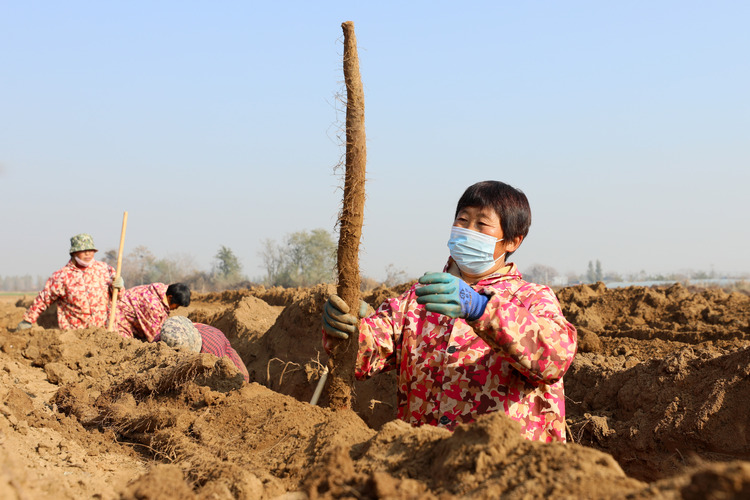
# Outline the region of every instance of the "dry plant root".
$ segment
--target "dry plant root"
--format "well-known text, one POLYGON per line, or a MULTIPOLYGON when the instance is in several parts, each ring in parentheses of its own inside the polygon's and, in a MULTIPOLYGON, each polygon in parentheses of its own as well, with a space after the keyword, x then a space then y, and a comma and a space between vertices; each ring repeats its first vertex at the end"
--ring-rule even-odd
MULTIPOLYGON (((343 206, 339 221, 340 232, 337 256, 338 282, 337 293, 349 306, 351 311, 359 311, 360 289, 360 278, 358 253, 362 230, 365 196, 366 140, 364 122, 364 95, 359 68, 357 45, 353 22, 347 21, 342 24, 344 35, 344 54, 343 61, 344 77, 347 90, 346 123, 346 167, 343 206)), ((337 342, 333 349, 329 363, 329 393, 330 407, 338 409, 351 409, 353 399, 354 371, 358 340, 356 335, 352 335, 349 339, 337 342)))

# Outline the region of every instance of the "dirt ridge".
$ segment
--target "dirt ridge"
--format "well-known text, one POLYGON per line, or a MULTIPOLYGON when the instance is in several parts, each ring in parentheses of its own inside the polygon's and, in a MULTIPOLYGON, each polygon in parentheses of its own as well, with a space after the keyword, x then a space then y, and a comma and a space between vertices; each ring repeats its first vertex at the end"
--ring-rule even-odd
MULTIPOLYGON (((686 287, 609 289, 600 284, 564 288, 557 293, 567 317, 580 329, 579 352, 565 380, 570 443, 546 445, 519 438, 516 423, 501 414, 488 415, 451 433, 432 427, 414 428, 395 419, 395 378, 389 373, 357 384, 354 412, 307 404, 327 359, 320 343, 319 313, 331 286, 289 289, 259 287, 213 294, 197 294, 190 307, 178 313, 223 329, 245 361, 253 380, 246 384, 231 363, 210 356, 178 352, 163 344, 145 344, 98 329, 68 331, 36 327, 20 333, 11 331, 24 313, 24 301, 0 301, 0 494, 4 498, 283 498, 287 500, 322 498, 742 498, 750 495, 750 339, 750 296, 716 289, 693 290, 686 287)), ((363 297, 372 305, 409 287, 405 284, 393 289, 381 288, 363 297)))

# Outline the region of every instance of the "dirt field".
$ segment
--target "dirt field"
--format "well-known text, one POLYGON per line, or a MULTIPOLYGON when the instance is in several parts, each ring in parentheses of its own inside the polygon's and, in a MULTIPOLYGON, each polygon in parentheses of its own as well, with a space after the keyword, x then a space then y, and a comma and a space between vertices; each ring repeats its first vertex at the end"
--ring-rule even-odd
MULTIPOLYGON (((38 327, 19 333, 12 332, 33 296, 0 299, 0 498, 7 499, 156 499, 225 498, 298 500, 324 498, 450 499, 455 498, 549 498, 710 499, 750 498, 750 296, 718 290, 691 290, 679 285, 664 289, 633 288, 610 290, 601 285, 566 288, 557 293, 568 319, 579 328, 579 352, 565 379, 570 442, 564 445, 532 443, 520 439, 514 422, 496 413, 451 433, 437 428, 414 428, 395 420, 395 378, 387 373, 357 385, 355 412, 329 410, 325 395, 317 407, 308 404, 327 358, 320 343, 320 311, 330 287, 290 290, 261 288, 195 296, 190 307, 175 312, 222 329, 246 363, 253 383, 245 384, 233 366, 210 355, 181 354, 162 344, 146 344, 97 329, 63 332, 54 328, 54 317, 46 312, 38 327)), ((403 288, 378 289, 364 298, 374 306, 403 288)))

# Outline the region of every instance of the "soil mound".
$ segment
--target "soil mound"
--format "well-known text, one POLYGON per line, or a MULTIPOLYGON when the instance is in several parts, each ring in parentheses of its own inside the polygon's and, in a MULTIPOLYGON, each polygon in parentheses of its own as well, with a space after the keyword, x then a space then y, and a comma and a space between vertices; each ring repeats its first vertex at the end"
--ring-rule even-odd
MULTIPOLYGON (((190 307, 176 312, 223 330, 248 367, 252 382, 246 384, 232 364, 209 355, 178 352, 163 344, 146 344, 98 329, 62 331, 49 327, 13 332, 29 300, 0 300, 0 497, 5 498, 245 498, 249 499, 382 498, 747 498, 750 490, 750 298, 746 294, 715 289, 692 290, 685 287, 608 289, 601 284, 564 288, 557 293, 567 317, 580 329, 579 353, 565 379, 570 443, 544 444, 521 440, 516 423, 501 414, 491 414, 451 432, 431 427, 414 428, 395 419, 395 378, 389 373, 357 384, 354 411, 329 410, 325 394, 317 407, 308 404, 327 359, 320 342, 320 314, 325 299, 333 289, 326 285, 299 289, 255 288, 195 296, 190 307)), ((374 306, 409 286, 381 288, 363 298, 374 306)))

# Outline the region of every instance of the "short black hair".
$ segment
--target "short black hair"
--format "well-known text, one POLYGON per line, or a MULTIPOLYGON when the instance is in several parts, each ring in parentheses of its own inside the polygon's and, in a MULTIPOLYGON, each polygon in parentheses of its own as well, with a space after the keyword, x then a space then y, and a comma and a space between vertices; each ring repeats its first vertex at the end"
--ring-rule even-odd
POLYGON ((166 291, 166 295, 170 298, 171 303, 177 304, 179 306, 185 307, 189 306, 191 298, 191 293, 189 288, 186 284, 182 283, 173 283, 168 286, 166 291))
MULTIPOLYGON (((490 207, 494 209, 500 219, 505 241, 511 241, 520 236, 525 238, 528 233, 531 223, 531 214, 530 207, 527 197, 521 190, 499 181, 482 181, 468 187, 459 200, 454 218, 458 216, 459 211, 467 207, 490 207)), ((513 253, 509 251, 508 256, 513 253)))

